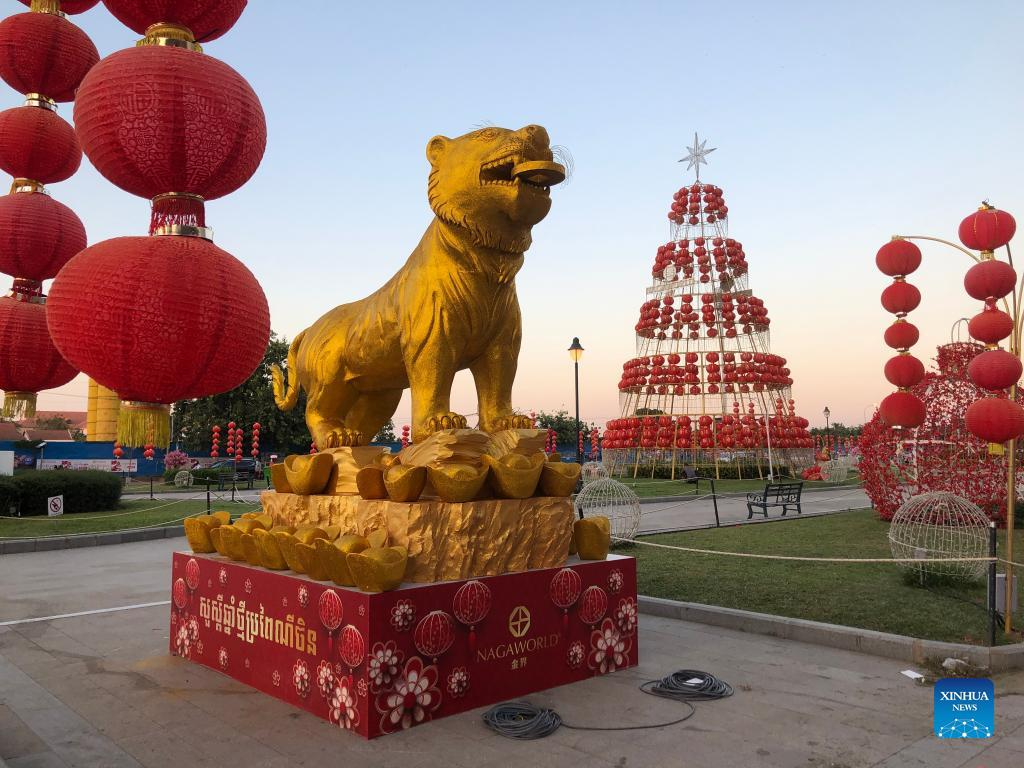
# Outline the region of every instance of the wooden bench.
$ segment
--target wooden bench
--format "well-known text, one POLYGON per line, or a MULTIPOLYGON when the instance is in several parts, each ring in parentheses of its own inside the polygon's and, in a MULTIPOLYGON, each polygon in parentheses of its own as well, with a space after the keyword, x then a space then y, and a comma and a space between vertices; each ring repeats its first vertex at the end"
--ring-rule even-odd
POLYGON ((700 476, 694 468, 689 466, 681 468, 682 476, 678 479, 685 484, 693 484, 695 487, 694 494, 699 494, 699 484, 702 479, 706 480, 707 478, 700 476))
POLYGON ((768 507, 782 507, 782 516, 785 516, 790 507, 795 507, 797 513, 801 515, 801 497, 803 482, 794 483, 767 483, 762 493, 747 493, 748 520, 752 518, 755 506, 760 508, 766 519, 768 516, 768 507))
POLYGON ((203 483, 209 486, 216 482, 218 491, 223 491, 232 487, 232 485, 237 489, 245 488, 250 489, 254 489, 254 480, 251 474, 246 478, 236 474, 235 470, 226 470, 218 472, 216 479, 208 478, 195 478, 193 482, 203 483))

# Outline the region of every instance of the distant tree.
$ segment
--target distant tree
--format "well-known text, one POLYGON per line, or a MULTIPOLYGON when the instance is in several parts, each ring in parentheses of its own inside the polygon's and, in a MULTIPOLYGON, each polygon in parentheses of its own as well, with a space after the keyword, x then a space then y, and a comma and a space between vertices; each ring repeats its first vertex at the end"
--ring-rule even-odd
POLYGON ((233 421, 245 431, 243 454, 248 458, 254 422, 260 422, 260 448, 262 452, 291 453, 307 453, 311 439, 304 419, 306 399, 304 391, 300 391, 298 403, 290 412, 281 412, 274 403, 270 369, 273 364, 285 365, 290 342, 272 333, 263 360, 251 376, 236 389, 218 395, 175 403, 173 410, 173 427, 172 442, 187 450, 206 453, 210 451, 212 426, 216 424, 221 426, 221 452, 226 448, 228 422, 233 421))
MULTIPOLYGON (((574 415, 570 415, 565 409, 554 412, 538 412, 536 418, 537 428, 553 429, 556 433, 558 443, 563 446, 577 446, 577 424, 574 415)), ((581 424, 580 428, 586 437, 594 426, 581 419, 581 424)))
POLYGON ((57 414, 41 419, 35 419, 35 428, 43 430, 71 430, 72 426, 72 421, 61 414, 57 414))
MULTIPOLYGON (((840 422, 830 423, 827 433, 836 438, 859 437, 864 425, 848 426, 840 422)), ((812 435, 826 435, 826 427, 815 427, 809 430, 812 435)))
POLYGON ((387 423, 382 427, 378 433, 373 439, 372 443, 395 443, 399 441, 395 434, 393 419, 389 419, 387 423))

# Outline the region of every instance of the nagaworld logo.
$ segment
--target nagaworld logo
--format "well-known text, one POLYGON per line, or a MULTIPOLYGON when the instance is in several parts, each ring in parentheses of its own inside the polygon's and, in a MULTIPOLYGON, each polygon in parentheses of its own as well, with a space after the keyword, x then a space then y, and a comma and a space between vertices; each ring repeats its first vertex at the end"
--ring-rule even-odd
POLYGON ((994 734, 994 687, 991 680, 976 678, 945 678, 937 681, 934 688, 934 732, 937 737, 950 739, 989 738, 994 734))

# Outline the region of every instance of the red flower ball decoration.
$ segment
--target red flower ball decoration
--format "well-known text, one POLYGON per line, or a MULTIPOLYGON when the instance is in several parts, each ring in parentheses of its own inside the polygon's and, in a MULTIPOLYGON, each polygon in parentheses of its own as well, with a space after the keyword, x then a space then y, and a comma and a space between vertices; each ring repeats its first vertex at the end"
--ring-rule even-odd
MULTIPOLYGON (((83 13, 98 4, 99 0, 61 0, 60 7, 61 12, 66 14, 73 15, 83 13)), ((30 6, 32 0, 18 0, 27 6, 30 6)))
POLYGON ((977 400, 968 407, 965 418, 967 429, 974 435, 991 443, 1003 443, 1021 436, 1024 432, 1024 409, 1017 403, 1001 397, 990 397, 977 400))
POLYGON ((420 620, 415 628, 413 636, 414 643, 417 649, 422 655, 435 659, 447 651, 451 646, 454 640, 454 625, 450 616, 445 612, 438 609, 427 614, 420 620))
POLYGON ((907 349, 915 345, 919 339, 919 330, 915 325, 901 318, 887 328, 884 334, 885 343, 892 348, 897 349, 907 349))
POLYGON ((975 264, 969 269, 965 276, 964 281, 965 290, 973 298, 983 301, 990 298, 999 299, 1005 297, 1013 291, 1016 284, 1017 277, 1014 268, 1007 263, 994 259, 988 259, 975 264))
POLYGON ((565 611, 574 605, 581 594, 582 584, 579 574, 573 568, 562 568, 553 578, 549 590, 550 598, 555 605, 565 611))
POLYGON ((178 609, 182 609, 187 604, 188 598, 187 588, 185 580, 180 577, 174 581, 172 589, 172 598, 174 603, 178 609))
POLYGON ((897 391, 891 394, 883 399, 879 407, 879 416, 887 425, 908 428, 914 428, 923 423, 925 415, 925 407, 921 400, 916 396, 908 392, 897 391))
MULTIPOLYGON (((254 276, 242 263, 210 242, 196 237, 121 237, 99 243, 79 253, 61 271, 52 286, 46 309, 54 341, 67 361, 116 393, 125 401, 162 404, 229 391, 244 381, 262 360, 269 338, 269 311, 265 295, 254 276), (223 296, 233 296, 233 301, 223 302, 223 296)), ((166 445, 161 432, 153 442, 166 445)))
POLYGON ((982 352, 972 359, 968 367, 968 372, 971 379, 976 385, 986 390, 995 391, 1007 389, 1018 381, 1022 373, 1022 364, 1019 358, 1005 350, 995 349, 982 352))
POLYGON ((0 77, 15 90, 21 93, 37 93, 59 102, 72 101, 75 97, 75 91, 88 71, 99 59, 98 51, 86 33, 63 17, 48 13, 21 13, 9 17, 0 22, 0 77))
POLYGON ((920 382, 924 377, 925 372, 923 363, 914 356, 907 354, 900 354, 889 359, 884 368, 884 374, 887 380, 895 386, 903 388, 910 387, 920 382))
POLYGON ((339 654, 343 662, 352 669, 358 667, 365 655, 365 641, 360 631, 354 625, 348 624, 342 630, 339 639, 339 654))
POLYGON ((37 392, 61 386, 71 381, 78 372, 64 360, 52 341, 47 327, 46 308, 42 304, 19 300, 6 296, 0 299, 0 388, 5 394, 4 414, 9 417, 33 414, 37 392))
POLYGON ((64 264, 86 246, 86 233, 82 222, 71 209, 46 194, 37 192, 20 192, 0 197, 0 272, 38 281, 54 278, 64 264))
POLYGON ((43 184, 48 184, 63 181, 73 175, 80 166, 82 153, 74 129, 54 112, 46 108, 31 106, 22 106, 0 112, 0 169, 14 177, 30 179, 43 184))
POLYGON ((968 324, 968 330, 971 337, 986 344, 995 344, 1009 336, 1013 328, 1013 321, 1009 314, 992 306, 987 306, 982 312, 971 318, 968 324))
POLYGON ((104 4, 113 16, 138 34, 143 34, 150 25, 157 23, 175 23, 189 28, 197 41, 203 42, 215 39, 226 33, 237 21, 247 4, 247 0, 104 0, 104 4))
POLYGON ((604 616, 608 606, 608 596, 604 589, 598 586, 591 586, 584 591, 580 599, 580 604, 578 613, 579 617, 585 624, 594 625, 604 616))
POLYGON ((335 632, 340 625, 343 617, 343 604, 340 597, 336 591, 332 589, 326 589, 320 596, 318 603, 318 611, 321 622, 325 628, 330 633, 335 632))
POLYGON ((920 265, 922 258, 921 252, 917 245, 905 239, 894 239, 880 248, 876 255, 876 265, 881 272, 891 277, 908 275, 916 270, 920 265))
POLYGON ((186 562, 185 575, 186 584, 189 590, 194 590, 199 586, 200 578, 200 566, 195 558, 191 558, 186 562))
POLYGON ((992 251, 1007 244, 1014 237, 1016 225, 1014 218, 1008 213, 985 205, 979 210, 966 217, 959 226, 958 234, 962 243, 969 249, 984 251, 992 251))
POLYGON ((905 314, 915 309, 920 304, 921 296, 920 291, 912 284, 902 281, 896 281, 884 289, 881 295, 882 306, 889 312, 895 314, 905 314))
POLYGON ((209 200, 234 192, 251 177, 261 162, 266 144, 266 120, 258 98, 245 79, 225 63, 199 52, 167 46, 146 46, 127 49, 108 56, 91 69, 77 93, 74 110, 75 125, 85 153, 103 176, 117 186, 147 199, 165 193, 190 193, 209 200))

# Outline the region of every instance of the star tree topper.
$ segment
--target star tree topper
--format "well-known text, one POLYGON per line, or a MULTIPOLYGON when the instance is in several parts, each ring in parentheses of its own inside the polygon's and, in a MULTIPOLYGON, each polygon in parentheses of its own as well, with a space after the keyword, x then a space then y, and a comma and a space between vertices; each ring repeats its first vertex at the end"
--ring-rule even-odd
POLYGON ((706 156, 717 149, 716 148, 706 149, 707 140, 699 141, 695 131, 693 147, 688 148, 688 155, 677 162, 688 162, 687 170, 696 167, 696 177, 699 181, 700 164, 707 164, 706 156))

